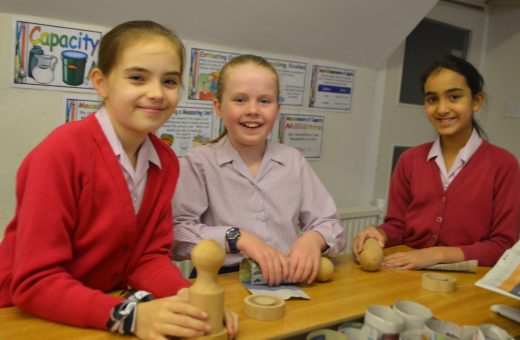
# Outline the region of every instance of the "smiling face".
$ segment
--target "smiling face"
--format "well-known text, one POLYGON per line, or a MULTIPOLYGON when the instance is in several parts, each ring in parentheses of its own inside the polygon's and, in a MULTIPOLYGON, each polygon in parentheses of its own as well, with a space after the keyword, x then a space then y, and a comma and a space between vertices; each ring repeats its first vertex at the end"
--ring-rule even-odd
POLYGON ((223 118, 230 142, 239 152, 252 149, 262 152, 265 148, 267 136, 271 133, 280 105, 278 101, 278 81, 273 71, 268 68, 251 63, 234 65, 226 72, 223 91, 221 100, 215 99, 214 104, 217 115, 223 118))
POLYGON ((429 76, 424 85, 424 106, 430 122, 440 135, 442 140, 450 139, 465 140, 469 139, 473 128, 473 113, 479 110, 483 102, 483 93, 472 94, 471 90, 467 84, 465 77, 458 73, 448 69, 440 69, 429 76))
POLYGON ((108 75, 103 75, 99 69, 92 75, 94 86, 103 99, 116 133, 123 143, 129 140, 144 140, 147 134, 155 131, 170 118, 178 103, 181 83, 181 60, 177 50, 170 41, 163 37, 148 37, 136 40, 121 51, 116 63, 108 75))

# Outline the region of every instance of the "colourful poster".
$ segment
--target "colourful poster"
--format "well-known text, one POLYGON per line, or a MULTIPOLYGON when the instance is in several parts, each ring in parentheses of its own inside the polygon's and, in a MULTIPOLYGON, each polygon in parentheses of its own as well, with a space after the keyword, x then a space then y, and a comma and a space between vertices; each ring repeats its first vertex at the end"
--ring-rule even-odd
POLYGON ((176 152, 177 156, 182 157, 189 150, 194 147, 205 144, 212 138, 213 118, 213 109, 209 108, 177 107, 177 109, 170 119, 155 133, 176 152))
POLYGON ((310 115, 280 114, 280 127, 279 131, 281 143, 289 145, 297 149, 308 159, 321 159, 321 152, 325 116, 310 115))
POLYGON ((355 70, 323 66, 313 65, 310 89, 309 102, 309 107, 314 108, 332 109, 335 110, 350 111, 351 107, 351 103, 352 91, 355 74, 355 70))
POLYGON ((15 20, 14 31, 13 86, 29 88, 50 89, 55 89, 67 91, 94 92, 90 79, 90 73, 97 63, 97 54, 102 33, 98 31, 44 24, 35 22, 15 20))
POLYGON ((217 89, 217 84, 219 73, 221 69, 227 61, 238 55, 238 54, 216 51, 195 48, 191 48, 190 63, 188 99, 195 100, 210 101, 214 99, 217 89))
POLYGON ((280 81, 280 103, 287 106, 302 106, 304 101, 305 84, 305 80, 307 68, 307 64, 300 62, 267 58, 266 58, 273 66, 277 71, 280 81))
POLYGON ((90 114, 96 112, 102 105, 102 101, 98 100, 79 99, 73 98, 66 98, 65 103, 65 110, 66 108, 65 117, 65 121, 69 122, 77 120, 81 120, 90 114))

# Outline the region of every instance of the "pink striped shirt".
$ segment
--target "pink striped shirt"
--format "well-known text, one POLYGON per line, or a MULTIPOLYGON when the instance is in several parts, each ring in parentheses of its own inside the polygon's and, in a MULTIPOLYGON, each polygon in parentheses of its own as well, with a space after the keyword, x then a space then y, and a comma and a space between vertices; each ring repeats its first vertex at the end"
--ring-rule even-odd
POLYGON ((95 114, 98 121, 114 152, 118 159, 120 164, 131 195, 135 213, 137 214, 141 205, 147 180, 147 174, 149 166, 149 161, 161 168, 161 163, 158 155, 150 140, 147 136, 139 149, 137 163, 135 169, 132 165, 118 138, 106 109, 102 107, 95 114))
MULTIPOLYGON (((295 149, 282 144, 268 143, 257 177, 252 177, 247 167, 226 137, 217 143, 195 148, 180 160, 180 176, 173 202, 175 238, 174 247, 174 257, 179 260, 189 258, 191 250, 201 239, 212 239, 225 247, 225 231, 233 226, 252 232, 283 253, 287 253, 301 232, 313 230, 322 234, 329 247, 327 254, 333 257, 343 250, 346 240, 343 228, 338 217, 334 201, 303 156, 295 149)), ((225 265, 237 264, 243 257, 239 254, 228 254, 225 265)))

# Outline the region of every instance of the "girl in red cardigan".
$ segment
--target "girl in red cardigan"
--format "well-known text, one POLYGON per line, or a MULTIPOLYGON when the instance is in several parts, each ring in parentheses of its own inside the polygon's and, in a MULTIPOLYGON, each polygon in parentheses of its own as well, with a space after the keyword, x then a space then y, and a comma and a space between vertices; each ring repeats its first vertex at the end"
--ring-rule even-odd
POLYGON ((387 255, 382 262, 382 266, 406 269, 476 259, 481 266, 493 266, 505 250, 511 247, 518 240, 520 220, 520 174, 517 159, 507 151, 489 143, 473 116, 484 104, 483 78, 473 66, 465 60, 452 55, 448 55, 430 66, 423 76, 424 106, 429 120, 439 135, 434 142, 413 147, 402 154, 392 177, 389 195, 389 204, 384 223, 378 227, 370 226, 358 233, 354 242, 353 251, 357 259, 367 238, 376 238, 382 247, 403 244, 419 249, 387 255))
MULTIPOLYGON (((0 250, 0 307, 15 305, 28 312, 43 318, 76 326, 106 329, 124 334, 134 334, 141 338, 191 337, 206 334, 212 327, 206 322, 207 312, 188 304, 186 287, 190 286, 172 262, 170 251, 173 240, 171 202, 178 176, 178 161, 171 149, 152 134, 173 115, 178 102, 184 63, 184 48, 178 37, 163 26, 149 21, 130 21, 117 26, 104 36, 100 45, 98 66, 91 74, 92 83, 105 102, 102 108, 82 121, 72 122, 59 127, 30 152, 21 165, 17 177, 17 206, 14 218, 8 226, 0 250), (125 299, 106 292, 128 288, 137 292, 125 299)), ((226 313, 228 332, 234 336, 237 323, 231 313, 226 313)))

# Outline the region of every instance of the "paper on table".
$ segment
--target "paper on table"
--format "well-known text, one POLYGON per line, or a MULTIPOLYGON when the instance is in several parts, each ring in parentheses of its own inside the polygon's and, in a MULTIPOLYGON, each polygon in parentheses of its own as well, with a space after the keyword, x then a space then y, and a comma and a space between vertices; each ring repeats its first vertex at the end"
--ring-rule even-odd
POLYGON ((478 286, 520 300, 520 240, 513 247, 506 251, 498 261, 493 268, 491 268, 485 276, 474 284, 478 286))
POLYGON ((311 299, 302 289, 295 285, 284 285, 273 287, 265 285, 253 284, 244 282, 243 285, 248 289, 251 294, 256 295, 260 294, 273 295, 278 297, 284 300, 288 300, 294 298, 311 299))
POLYGON ((426 267, 419 267, 415 269, 418 269, 439 270, 444 271, 448 271, 471 272, 476 272, 476 270, 478 266, 478 260, 467 260, 469 261, 464 261, 452 263, 446 263, 438 264, 426 267))

